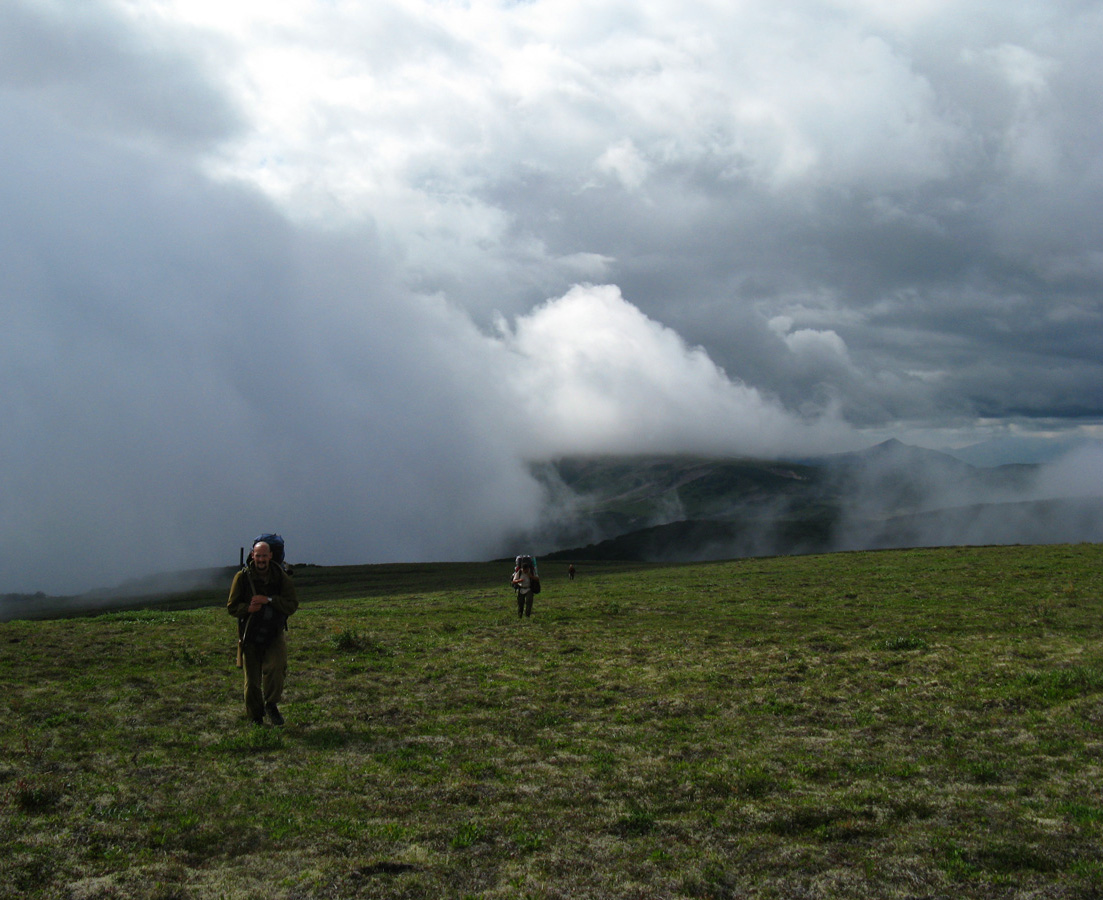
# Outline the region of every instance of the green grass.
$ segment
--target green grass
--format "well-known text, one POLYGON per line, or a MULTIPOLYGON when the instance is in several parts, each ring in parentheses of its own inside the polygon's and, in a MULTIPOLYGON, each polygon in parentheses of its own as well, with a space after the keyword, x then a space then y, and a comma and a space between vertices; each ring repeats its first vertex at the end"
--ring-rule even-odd
POLYGON ((290 624, 291 663, 282 729, 246 725, 231 622, 218 596, 197 609, 132 610, 61 620, 7 622, 0 630, 0 897, 165 900, 237 898, 481 898, 1096 897, 1103 894, 1103 787, 1103 551, 1083 545, 860 553, 673 566, 579 565, 579 580, 567 582, 564 565, 546 563, 533 619, 518 622, 506 564, 298 568, 302 607, 290 624))

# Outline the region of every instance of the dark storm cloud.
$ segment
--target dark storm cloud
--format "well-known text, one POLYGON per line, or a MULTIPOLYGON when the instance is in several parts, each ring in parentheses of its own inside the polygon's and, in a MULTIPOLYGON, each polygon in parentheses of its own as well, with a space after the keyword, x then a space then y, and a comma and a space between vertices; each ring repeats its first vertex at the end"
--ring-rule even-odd
POLYGON ((146 571, 233 562, 240 543, 262 530, 283 530, 295 558, 320 562, 503 556, 539 515, 542 499, 525 463, 569 452, 819 453, 865 445, 891 433, 932 446, 970 443, 992 433, 1096 431, 1103 416, 1100 132, 1103 14, 1097 4, 1020 2, 1006 4, 754 3, 718 8, 610 3, 438 4, 409 0, 346 6, 291 0, 277 4, 13 2, 0 8, 1 300, 6 322, 0 337, 0 591, 85 588, 146 571))
MULTIPOLYGON (((685 106, 702 114, 678 133, 648 134, 647 110, 614 107, 615 77, 606 82, 608 109, 619 112, 621 166, 577 178, 566 192, 563 179, 517 170, 492 197, 559 255, 588 249, 608 260, 604 277, 618 284, 632 302, 706 348, 728 372, 778 396, 792 407, 833 397, 853 423, 869 427, 910 419, 935 426, 973 417, 1095 416, 1103 412, 1100 374, 1101 214, 1098 107, 1103 85, 1093 38, 1100 34, 1100 12, 1090 5, 1013 4, 994 18, 977 6, 937 7, 941 15, 916 14, 920 27, 885 19, 840 18, 813 37, 823 5, 808 4, 800 14, 752 34, 784 52, 748 65, 762 80, 744 84, 737 64, 728 83, 710 82, 732 105, 714 104, 686 78, 685 106), (831 332, 843 340, 849 365, 782 349, 766 326, 776 315, 791 318, 792 328, 831 332), (742 103, 763 108, 763 119, 729 114, 742 103), (777 140, 771 155, 755 142, 777 140)), ((686 75, 669 59, 618 77, 657 84, 686 75)), ((720 29, 713 50, 739 60, 750 40, 720 29)))
POLYGON ((0 84, 9 102, 16 98, 87 130, 110 133, 119 139, 153 139, 160 143, 194 147, 225 137, 239 121, 232 107, 195 62, 196 45, 189 45, 182 32, 151 34, 108 14, 99 3, 77 4, 12 0, 0 7, 0 84))
POLYGON ((149 164, 140 154, 120 152, 31 121, 24 152, 9 158, 7 208, 18 211, 1 224, 6 322, 0 339, 3 487, 0 563, 7 591, 83 589, 157 567, 234 562, 237 547, 255 532, 278 527, 294 542, 295 559, 435 558, 487 554, 512 515, 487 503, 486 480, 523 501, 527 482, 516 456, 478 446, 470 429, 484 426, 447 359, 450 342, 478 341, 446 312, 397 289, 369 232, 343 241, 295 232, 260 197, 213 184, 185 168, 149 164), (65 145, 67 165, 44 169, 33 147, 65 145), (460 538, 467 517, 482 510, 480 531, 460 538))
MULTIPOLYGON (((11 136, 1 189, 7 215, 0 223, 5 326, 0 336, 1 419, 0 562, 5 592, 83 590, 144 572, 234 562, 237 548, 258 531, 283 531, 295 559, 319 562, 487 557, 508 552, 507 538, 528 528, 541 500, 525 462, 558 442, 585 447, 571 408, 530 421, 523 416, 533 395, 548 404, 557 389, 570 391, 572 372, 553 385, 535 362, 527 320, 518 320, 507 336, 487 336, 448 301, 411 294, 371 225, 330 232, 293 226, 256 191, 212 181, 186 159, 117 140, 117 132, 60 116, 10 89, 0 104, 0 130, 11 136), (510 384, 518 371, 536 381, 510 384)), ((673 410, 696 389, 694 372, 717 381, 703 359, 613 295, 604 316, 623 317, 641 341, 662 337, 656 385, 690 372, 688 390, 673 391, 665 408, 673 410)), ((645 396, 633 395, 631 355, 621 361, 626 382, 606 397, 613 408, 589 433, 624 435, 645 396)), ((562 315, 543 330, 554 349, 580 320, 562 315)), ((678 427, 660 421, 658 440, 670 446, 678 427)), ((582 291, 579 314, 597 323, 582 291)), ((782 411, 764 411, 785 427, 782 411)), ((602 377, 582 365, 581 378, 602 377)), ((598 346, 597 365, 611 361, 598 346)))
POLYGON ((370 231, 324 238, 292 228, 254 191, 214 184, 190 164, 101 134, 82 116, 60 118, 10 87, 0 101, 0 132, 7 134, 0 246, 4 327, 0 333, 2 508, 0 563, 5 591, 85 589, 156 568, 234 562, 237 547, 255 532, 277 527, 288 533, 298 559, 433 558, 486 554, 502 529, 514 526, 510 512, 487 507, 480 532, 459 538, 467 517, 482 510, 488 469, 495 485, 523 500, 527 482, 517 457, 475 446, 470 429, 483 424, 462 398, 466 385, 449 370, 449 339, 463 343, 465 323, 401 290, 370 231))

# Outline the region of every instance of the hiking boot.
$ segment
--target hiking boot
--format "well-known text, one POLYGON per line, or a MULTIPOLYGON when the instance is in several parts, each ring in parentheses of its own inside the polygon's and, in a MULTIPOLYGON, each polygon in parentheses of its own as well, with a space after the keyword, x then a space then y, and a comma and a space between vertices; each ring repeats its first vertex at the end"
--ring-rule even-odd
POLYGON ((278 726, 282 726, 285 721, 276 704, 274 703, 268 703, 265 707, 267 714, 273 725, 278 726))

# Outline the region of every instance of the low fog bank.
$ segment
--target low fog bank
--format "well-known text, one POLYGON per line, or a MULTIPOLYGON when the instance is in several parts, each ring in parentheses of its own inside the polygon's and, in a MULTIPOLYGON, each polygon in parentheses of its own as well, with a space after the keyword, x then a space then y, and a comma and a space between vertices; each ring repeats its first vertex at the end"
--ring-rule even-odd
POLYGON ((229 586, 237 567, 210 568, 161 573, 130 579, 113 588, 101 588, 71 596, 50 596, 41 591, 30 594, 9 593, 0 595, 0 622, 18 619, 45 619, 77 614, 89 614, 150 606, 164 607, 166 603, 187 605, 189 600, 198 603, 212 602, 228 592, 229 586))
POLYGON ((853 523, 835 545, 837 550, 948 546, 1017 545, 1103 542, 1103 499, 1085 498, 976 505, 895 517, 879 522, 853 523))
POLYGON ((943 454, 921 450, 890 442, 849 458, 834 468, 839 514, 833 528, 831 548, 841 550, 891 547, 1092 542, 1103 539, 1103 451, 1097 445, 1075 448, 1051 463, 1038 465, 1014 464, 991 467, 972 467, 943 454))
POLYGON ((238 569, 237 565, 160 573, 129 579, 117 587, 109 589, 101 589, 82 594, 84 598, 122 599, 143 596, 158 596, 221 588, 228 590, 230 580, 238 569))
POLYGON ((531 535, 532 545, 552 559, 588 558, 689 561, 872 549, 943 546, 1103 542, 1103 453, 1097 445, 1078 448, 1049 464, 974 467, 947 455, 890 441, 867 450, 792 464, 672 460, 638 465, 636 484, 620 477, 612 464, 605 464, 606 486, 591 471, 583 478, 567 462, 541 474, 549 507, 544 533, 531 535))
MULTIPOLYGON (((1103 542, 1103 451, 1097 445, 1078 448, 1049 464, 974 467, 946 455, 890 441, 867 450, 796 463, 790 462, 672 457, 565 459, 532 467, 533 492, 542 497, 537 529, 517 530, 499 543, 500 552, 481 559, 532 551, 547 561, 590 558, 668 562, 912 547, 1103 542)), ((224 596, 236 565, 172 571, 129 579, 116 586, 55 598, 42 593, 0 595, 0 622, 186 601, 189 595, 213 602, 224 596)), ((292 545, 291 562, 308 561, 292 545)), ((349 558, 350 564, 369 563, 373 560, 349 558)))

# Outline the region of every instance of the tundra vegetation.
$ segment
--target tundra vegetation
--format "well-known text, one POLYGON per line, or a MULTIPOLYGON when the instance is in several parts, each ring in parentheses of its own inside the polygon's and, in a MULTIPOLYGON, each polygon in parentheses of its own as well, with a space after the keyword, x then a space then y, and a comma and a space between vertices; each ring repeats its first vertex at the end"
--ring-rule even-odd
POLYGON ((228 898, 718 898, 1097 897, 1103 894, 1103 649, 1100 626, 1103 551, 1094 545, 867 552, 670 566, 579 564, 577 581, 566 580, 566 563, 545 564, 533 620, 517 621, 507 564, 297 568, 303 607, 290 623, 291 665, 283 728, 247 726, 224 593, 196 599, 194 609, 131 609, 90 616, 0 624, 0 897, 189 900, 228 898))

